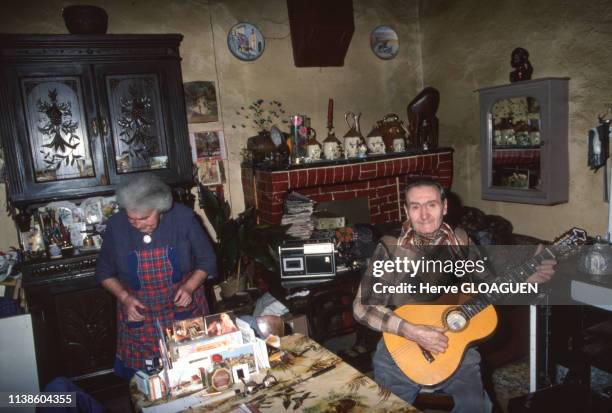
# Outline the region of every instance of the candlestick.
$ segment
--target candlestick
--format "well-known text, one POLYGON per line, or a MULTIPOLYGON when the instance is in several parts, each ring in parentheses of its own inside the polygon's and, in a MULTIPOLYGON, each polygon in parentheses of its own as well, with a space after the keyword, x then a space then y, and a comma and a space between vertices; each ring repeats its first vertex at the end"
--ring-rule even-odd
POLYGON ((330 98, 328 104, 328 110, 327 123, 327 127, 330 131, 333 127, 333 100, 334 99, 330 98))

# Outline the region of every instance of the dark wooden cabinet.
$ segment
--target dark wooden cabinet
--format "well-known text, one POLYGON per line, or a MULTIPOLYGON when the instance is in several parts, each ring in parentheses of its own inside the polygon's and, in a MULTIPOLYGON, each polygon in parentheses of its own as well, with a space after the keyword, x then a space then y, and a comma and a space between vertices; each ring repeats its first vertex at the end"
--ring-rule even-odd
MULTIPOLYGON (((173 187, 179 200, 188 202, 189 189, 193 186, 192 161, 188 135, 179 52, 182 35, 17 35, 1 34, 0 39, 0 135, 5 153, 8 202, 27 217, 28 211, 51 201, 112 194, 118 184, 136 174, 153 173, 173 187)), ((115 360, 116 311, 114 298, 96 284, 90 256, 76 256, 57 260, 36 262, 32 260, 24 265, 24 286, 32 315, 41 390, 55 376, 67 376, 79 383, 111 372, 115 360)))
POLYGON ((92 273, 57 282, 33 284, 25 288, 32 315, 39 377, 41 389, 54 377, 65 376, 77 381, 90 377, 110 372, 114 365, 116 338, 116 303, 111 294, 97 286, 92 273))
POLYGON ((0 35, 0 59, 2 81, 0 85, 0 132, 5 150, 10 202, 20 208, 30 203, 111 193, 117 184, 136 173, 154 173, 173 186, 192 186, 192 165, 185 112, 179 52, 180 35, 0 35))

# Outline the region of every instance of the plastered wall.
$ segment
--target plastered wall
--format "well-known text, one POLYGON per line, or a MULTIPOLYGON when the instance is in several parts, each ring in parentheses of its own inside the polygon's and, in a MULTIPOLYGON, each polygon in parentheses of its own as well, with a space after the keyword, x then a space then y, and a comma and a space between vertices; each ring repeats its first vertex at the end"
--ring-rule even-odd
POLYGON ((453 189, 460 195, 465 204, 479 207, 487 212, 502 215, 512 222, 516 232, 551 239, 572 226, 583 226, 590 234, 603 234, 607 227, 608 204, 602 201, 603 181, 602 170, 595 174, 586 166, 588 129, 597 126, 597 114, 605 112, 606 104, 612 102, 612 76, 610 76, 612 56, 612 1, 579 2, 552 0, 525 1, 521 0, 490 1, 472 0, 454 1, 446 0, 421 1, 420 16, 423 56, 423 84, 437 87, 441 93, 440 111, 441 143, 455 147, 455 176, 453 189), (528 49, 534 70, 533 78, 548 77, 570 77, 569 128, 570 190, 568 203, 555 206, 541 206, 485 201, 481 201, 480 166, 480 133, 478 93, 473 92, 480 87, 507 84, 512 50, 519 46, 528 49))
MULTIPOLYGON (((586 132, 596 125, 597 115, 611 102, 612 78, 609 74, 612 57, 612 1, 575 2, 556 0, 431 0, 423 1, 381 0, 354 0, 355 32, 343 68, 296 68, 293 63, 286 5, 285 0, 231 1, 166 0, 87 1, 104 7, 109 15, 109 33, 182 33, 185 37, 181 49, 184 81, 211 80, 216 81, 221 121, 205 126, 220 128, 225 132, 229 155, 226 165, 228 180, 225 188, 236 214, 244 208, 239 172, 240 150, 255 130, 231 127, 244 121, 236 114, 236 109, 258 98, 281 100, 288 113, 302 113, 312 117, 314 127, 323 138, 328 97, 334 98, 336 133, 341 136, 346 130, 342 117, 345 110, 362 111, 362 128, 366 134, 375 120, 390 112, 395 112, 405 119, 405 106, 424 85, 436 86, 441 92, 440 112, 441 145, 455 147, 455 175, 453 187, 467 205, 477 206, 489 213, 500 214, 511 220, 517 232, 550 239, 567 226, 580 225, 592 233, 604 233, 607 223, 607 205, 602 200, 602 171, 594 175, 586 166, 586 132), (510 53, 517 45, 529 49, 535 77, 570 76, 570 201, 566 204, 550 207, 481 201, 480 196, 480 164, 478 87, 508 83, 510 53), (266 39, 265 53, 255 62, 242 62, 231 55, 226 46, 226 36, 230 27, 241 20, 258 26, 266 39), (401 38, 398 58, 388 61, 377 59, 369 49, 369 33, 381 23, 393 27, 401 38)), ((71 2, 22 0, 0 3, 0 31, 20 33, 66 33, 60 9, 71 2)), ((0 212, 0 250, 17 243, 13 222, 0 212)), ((0 187, 0 202, 4 205, 4 190, 0 187)))
MULTIPOLYGON (((320 139, 324 139, 328 97, 334 99, 336 133, 341 136, 348 130, 343 119, 344 111, 362 112, 362 130, 367 134, 374 122, 390 112, 403 114, 407 103, 421 88, 420 54, 418 34, 417 3, 398 0, 354 0, 355 31, 343 68, 296 68, 293 63, 286 0, 230 1, 167 0, 93 1, 86 2, 104 7, 109 16, 109 33, 182 33, 184 37, 181 50, 184 81, 212 80, 216 82, 219 105, 221 109, 220 120, 216 124, 190 125, 191 129, 216 127, 224 130, 229 154, 226 164, 227 183, 225 187, 234 213, 240 213, 244 207, 240 177, 240 150, 256 132, 254 128, 235 129, 231 126, 244 123, 244 119, 236 115, 236 109, 258 99, 282 101, 287 114, 298 113, 309 115, 320 139), (227 32, 237 22, 249 22, 259 27, 266 39, 265 53, 254 62, 243 62, 232 56, 227 47, 227 32), (379 59, 370 51, 369 34, 375 27, 383 24, 393 27, 400 37, 400 54, 396 59, 385 61, 379 59)), ((61 8, 71 2, 22 0, 18 2, 0 2, 0 31, 18 33, 67 33, 61 15, 61 8)), ((0 250, 17 243, 14 224, 0 213, 0 250)))

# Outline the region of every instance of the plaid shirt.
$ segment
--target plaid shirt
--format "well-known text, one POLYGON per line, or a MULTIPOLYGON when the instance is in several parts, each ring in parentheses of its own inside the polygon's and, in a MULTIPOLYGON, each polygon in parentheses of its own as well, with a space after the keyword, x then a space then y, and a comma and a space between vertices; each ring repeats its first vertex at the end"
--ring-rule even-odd
MULTIPOLYGON (((357 321, 375 330, 400 335, 400 331, 409 323, 393 313, 392 307, 396 306, 400 303, 394 303, 392 299, 398 295, 394 294, 386 296, 384 300, 379 296, 368 296, 368 302, 373 304, 364 304, 362 292, 362 287, 368 291, 372 291, 372 285, 375 280, 391 285, 397 285, 402 276, 394 272, 385 271, 380 279, 373 277, 373 262, 378 261, 393 260, 396 256, 407 257, 411 259, 417 258, 418 253, 416 249, 410 249, 397 246, 398 240, 392 237, 383 237, 374 252, 356 295, 353 305, 354 316, 357 321)), ((468 246, 465 250, 468 259, 476 259, 480 254, 463 229, 455 229, 455 234, 461 245, 468 246)), ((477 278, 489 278, 489 273, 485 272, 477 278)), ((469 274, 468 279, 473 276, 469 274)), ((404 239, 401 235, 399 239, 404 239)))

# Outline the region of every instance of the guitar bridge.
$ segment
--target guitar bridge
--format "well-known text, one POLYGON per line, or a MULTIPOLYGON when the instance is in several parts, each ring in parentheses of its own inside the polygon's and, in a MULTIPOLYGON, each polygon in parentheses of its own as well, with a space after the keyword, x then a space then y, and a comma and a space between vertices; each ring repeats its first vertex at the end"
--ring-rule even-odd
POLYGON ((430 351, 429 351, 425 349, 421 346, 419 344, 419 347, 424 357, 428 363, 432 363, 434 360, 434 358, 430 351))

